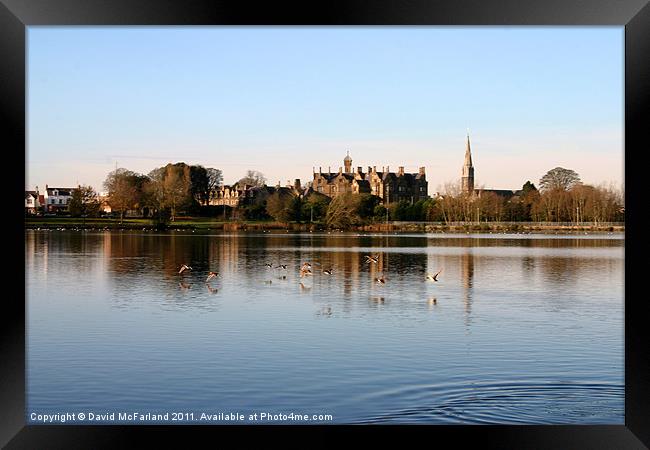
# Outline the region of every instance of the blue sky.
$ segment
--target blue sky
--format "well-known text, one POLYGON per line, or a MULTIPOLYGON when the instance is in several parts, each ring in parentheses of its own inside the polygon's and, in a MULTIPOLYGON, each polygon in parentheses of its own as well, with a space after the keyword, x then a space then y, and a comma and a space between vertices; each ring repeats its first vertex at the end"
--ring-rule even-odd
POLYGON ((180 161, 223 169, 226 184, 237 181, 247 169, 260 170, 272 184, 296 178, 311 180, 312 167, 337 170, 349 149, 354 166, 405 166, 408 172, 425 165, 431 195, 444 183, 458 179, 463 161, 466 130, 469 126, 477 186, 507 189, 519 188, 527 179, 536 183, 545 172, 559 165, 577 171, 586 183, 623 183, 624 28, 618 27, 71 27, 28 27, 28 136, 26 186, 90 184, 100 191, 107 173, 117 165, 143 173, 168 162, 180 161))

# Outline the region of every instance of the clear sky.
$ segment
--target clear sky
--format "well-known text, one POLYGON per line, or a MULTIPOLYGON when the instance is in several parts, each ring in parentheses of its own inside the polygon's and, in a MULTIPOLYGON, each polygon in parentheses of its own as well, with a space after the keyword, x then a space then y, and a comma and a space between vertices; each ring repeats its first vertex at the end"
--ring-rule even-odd
POLYGON ((225 183, 236 182, 249 168, 263 172, 271 184, 300 178, 303 182, 312 179, 312 167, 338 170, 348 149, 355 166, 387 166, 396 171, 399 165, 412 172, 425 165, 431 195, 444 183, 459 179, 464 158, 466 131, 469 127, 477 186, 498 189, 517 189, 527 180, 537 183, 545 172, 559 165, 577 171, 585 183, 623 183, 624 69, 624 27, 53 27, 28 27, 28 124, 26 188, 88 184, 101 191, 106 174, 117 166, 144 173, 172 161, 223 169, 225 183))

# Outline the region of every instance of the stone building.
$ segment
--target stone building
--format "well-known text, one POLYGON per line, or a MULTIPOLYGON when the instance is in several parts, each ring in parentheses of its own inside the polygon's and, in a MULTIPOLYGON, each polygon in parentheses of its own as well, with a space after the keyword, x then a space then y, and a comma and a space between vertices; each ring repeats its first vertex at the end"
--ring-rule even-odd
POLYGON ((224 205, 232 207, 236 207, 245 202, 247 195, 250 196, 250 186, 246 185, 240 186, 237 182, 231 186, 226 185, 220 186, 215 190, 210 193, 210 197, 208 201, 208 205, 213 206, 219 206, 224 205))
POLYGON ((285 193, 298 196, 303 195, 306 191, 301 186, 300 179, 296 179, 293 184, 288 183, 287 186, 281 186, 279 182, 277 186, 269 186, 265 185, 256 187, 248 185, 240 185, 236 183, 231 186, 225 185, 219 187, 210 193, 208 205, 213 206, 219 206, 224 205, 232 207, 237 207, 262 201, 276 192, 285 193))
POLYGON ((313 176, 312 189, 327 196, 332 197, 347 193, 357 194, 362 193, 368 193, 380 197, 384 203, 403 201, 414 203, 420 200, 428 198, 428 185, 424 167, 420 167, 418 173, 406 173, 403 166, 399 167, 397 172, 391 172, 389 167, 382 167, 381 171, 377 171, 377 166, 367 167, 367 172, 360 166, 353 170, 352 165, 352 159, 348 153, 343 161, 345 166, 339 167, 338 172, 332 172, 330 167, 327 172, 323 172, 320 166, 318 172, 313 168, 313 176))

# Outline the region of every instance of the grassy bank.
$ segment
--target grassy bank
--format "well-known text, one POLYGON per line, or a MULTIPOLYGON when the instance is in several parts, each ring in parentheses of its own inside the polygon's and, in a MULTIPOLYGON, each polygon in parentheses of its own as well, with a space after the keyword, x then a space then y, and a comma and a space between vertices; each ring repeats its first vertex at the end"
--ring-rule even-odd
MULTIPOLYGON (((88 218, 54 217, 26 217, 25 222, 25 228, 32 229, 138 229, 153 229, 157 227, 157 223, 153 219, 133 218, 127 218, 123 220, 110 218, 88 218)), ((237 230, 247 227, 253 229, 286 229, 287 225, 276 222, 229 222, 213 218, 197 217, 181 217, 176 220, 167 224, 164 228, 171 230, 178 229, 213 230, 237 230)))
MULTIPOLYGON (((498 222, 451 224, 418 222, 390 222, 388 223, 378 223, 355 227, 352 231, 383 232, 564 232, 625 232, 624 224, 592 224, 505 222, 498 222)), ((213 218, 197 217, 181 217, 167 225, 167 229, 172 230, 178 229, 238 231, 270 230, 319 231, 325 229, 324 225, 307 223, 292 223, 288 224, 272 221, 245 222, 241 221, 225 221, 213 218)), ((80 218, 58 217, 27 217, 25 221, 25 227, 29 229, 114 229, 119 230, 152 229, 156 228, 156 223, 152 219, 128 218, 123 220, 106 218, 88 218, 84 220, 80 218)))

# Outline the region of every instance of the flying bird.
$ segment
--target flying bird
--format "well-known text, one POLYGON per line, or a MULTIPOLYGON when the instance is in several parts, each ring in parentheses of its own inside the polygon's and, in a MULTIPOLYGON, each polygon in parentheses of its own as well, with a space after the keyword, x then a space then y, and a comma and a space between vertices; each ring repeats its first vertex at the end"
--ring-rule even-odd
POLYGON ((273 267, 271 263, 266 263, 265 265, 266 267, 271 268, 273 267))
POLYGON ((366 260, 366 263, 372 263, 377 264, 379 259, 379 256, 371 256, 367 255, 365 256, 366 260))
POLYGON ((216 277, 220 277, 220 274, 218 272, 214 272, 210 271, 206 279, 206 283, 210 281, 211 279, 216 277))
POLYGON ((281 268, 285 270, 287 269, 287 265, 285 264, 281 264, 276 267, 274 268, 278 269, 281 268))
POLYGON ((386 281, 384 275, 380 276, 382 277, 376 278, 375 277, 375 281, 379 284, 385 284, 386 281))
POLYGON ((323 273, 327 275, 331 275, 332 273, 332 269, 325 269, 324 268, 323 273))
POLYGON ((441 268, 436 274, 432 275, 431 274, 427 274, 426 279, 429 280, 436 282, 439 280, 437 278, 440 273, 441 273, 443 269, 441 268))
POLYGON ((181 274, 186 271, 190 271, 193 270, 192 267, 189 266, 185 264, 183 264, 180 268, 180 269, 178 273, 181 274))

